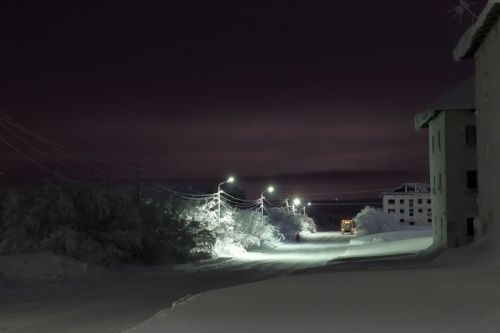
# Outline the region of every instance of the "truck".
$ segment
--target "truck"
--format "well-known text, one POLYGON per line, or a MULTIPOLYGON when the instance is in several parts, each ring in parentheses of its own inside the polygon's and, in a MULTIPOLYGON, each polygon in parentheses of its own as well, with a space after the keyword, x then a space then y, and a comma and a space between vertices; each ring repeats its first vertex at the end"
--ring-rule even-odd
POLYGON ((355 224, 353 220, 351 219, 342 219, 340 225, 341 233, 343 236, 346 232, 351 234, 352 236, 355 232, 355 224))

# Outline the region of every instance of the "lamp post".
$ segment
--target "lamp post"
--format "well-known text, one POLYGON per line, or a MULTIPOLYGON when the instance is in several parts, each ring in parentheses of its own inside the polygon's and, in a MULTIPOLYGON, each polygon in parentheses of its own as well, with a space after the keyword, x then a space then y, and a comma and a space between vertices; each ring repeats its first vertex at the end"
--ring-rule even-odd
POLYGON ((220 222, 221 216, 221 186, 227 183, 233 183, 235 180, 236 179, 232 176, 231 175, 228 179, 218 185, 218 193, 217 191, 218 197, 218 219, 220 222))
POLYGON ((296 207, 297 207, 301 204, 301 200, 298 198, 294 198, 293 201, 293 213, 295 216, 296 212, 296 207))
POLYGON ((309 203, 308 201, 307 206, 305 204, 303 207, 303 215, 306 216, 307 216, 306 213, 306 207, 309 207, 312 205, 310 201, 309 203))
POLYGON ((260 199, 261 217, 261 221, 263 224, 264 220, 264 198, 265 200, 264 194, 265 192, 272 193, 274 192, 274 187, 272 186, 268 186, 267 190, 261 193, 260 199))

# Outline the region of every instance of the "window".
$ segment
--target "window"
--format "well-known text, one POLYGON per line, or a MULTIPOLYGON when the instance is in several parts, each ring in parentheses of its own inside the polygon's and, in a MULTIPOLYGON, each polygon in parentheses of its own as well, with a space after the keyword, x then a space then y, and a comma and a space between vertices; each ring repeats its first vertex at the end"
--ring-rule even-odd
POLYGON ((475 170, 468 170, 467 173, 467 189, 474 190, 475 190, 478 188, 477 171, 475 170))
POLYGON ((442 132, 438 131, 438 144, 437 142, 438 147, 438 151, 441 152, 441 133, 442 132))
POLYGON ((395 209, 389 209, 388 212, 389 214, 394 213, 395 213, 395 209))
POLYGON ((409 206, 412 207, 413 207, 414 200, 412 199, 410 199, 409 202, 409 206))
POLYGON ((409 211, 409 216, 413 217, 414 215, 414 211, 415 210, 411 209, 409 211))
POLYGON ((418 199, 418 204, 422 204, 423 202, 423 200, 422 199, 418 199))
POLYGON ((428 223, 432 223, 432 219, 430 217, 427 221, 428 223))
POLYGON ((422 208, 419 208, 418 211, 418 213, 423 213, 423 212, 422 208))
POLYGON ((395 200, 393 199, 389 199, 388 202, 388 204, 393 205, 395 204, 395 200))
POLYGON ((399 203, 402 204, 404 204, 404 199, 400 199, 399 203))
POLYGON ((409 224, 411 225, 415 225, 415 222, 414 221, 410 221, 409 224))
POLYGON ((438 189, 440 194, 442 194, 442 175, 443 174, 439 173, 438 184, 438 189))
POLYGON ((405 222, 405 219, 400 219, 400 222, 403 223, 405 222))
POLYGON ((431 204, 431 199, 427 199, 427 204, 431 204))
POLYGON ((474 237, 475 232, 474 227, 474 218, 469 217, 469 218, 466 219, 467 225, 467 236, 474 237))
POLYGON ((466 145, 470 147, 475 147, 476 145, 476 136, 477 138, 476 131, 476 126, 466 126, 466 145))
POLYGON ((400 214, 404 214, 405 212, 405 210, 404 209, 400 209, 400 214))

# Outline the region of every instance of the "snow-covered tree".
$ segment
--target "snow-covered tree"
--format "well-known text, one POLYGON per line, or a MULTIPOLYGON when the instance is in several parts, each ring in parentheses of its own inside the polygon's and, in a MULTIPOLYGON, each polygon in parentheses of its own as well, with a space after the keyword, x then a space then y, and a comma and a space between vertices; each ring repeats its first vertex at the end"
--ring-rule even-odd
POLYGON ((362 234, 374 234, 393 231, 399 230, 400 226, 396 219, 391 215, 387 214, 381 210, 370 206, 367 206, 359 212, 354 218, 358 232, 362 234))

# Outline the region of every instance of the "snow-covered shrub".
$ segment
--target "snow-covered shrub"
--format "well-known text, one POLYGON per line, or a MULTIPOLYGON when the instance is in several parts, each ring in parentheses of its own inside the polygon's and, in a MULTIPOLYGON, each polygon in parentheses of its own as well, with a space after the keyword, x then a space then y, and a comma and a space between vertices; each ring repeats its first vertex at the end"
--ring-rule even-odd
POLYGON ((205 228, 211 232, 216 240, 211 252, 214 257, 225 257, 239 255, 246 252, 246 250, 251 249, 276 246, 283 238, 278 228, 268 223, 268 218, 262 219, 260 213, 254 210, 240 210, 229 206, 223 202, 221 206, 221 215, 219 219, 218 210, 218 200, 215 198, 204 201, 187 202, 182 215, 189 221, 197 221, 205 228))
POLYGON ((354 220, 357 229, 360 234, 374 234, 393 231, 400 230, 400 226, 394 216, 386 213, 379 209, 367 206, 359 212, 354 218, 354 220))
POLYGON ((235 227, 239 232, 239 234, 243 237, 239 240, 245 249, 263 248, 276 247, 284 238, 277 227, 269 223, 267 216, 263 219, 262 218, 260 212, 253 210, 240 210, 235 215, 235 227))
POLYGON ((192 258, 206 257, 210 255, 215 242, 215 238, 211 232, 205 228, 201 223, 192 220, 188 220, 184 214, 184 204, 171 198, 167 199, 149 200, 142 205, 140 212, 143 222, 143 246, 140 256, 141 260, 148 262, 183 261, 192 258))
POLYGON ((316 227, 313 219, 302 215, 296 214, 289 212, 285 209, 281 208, 273 208, 269 210, 268 219, 269 223, 278 228, 280 232, 286 240, 295 240, 297 233, 306 232, 316 232, 316 227))
POLYGON ((74 257, 89 262, 113 266, 128 262, 141 261, 150 262, 187 260, 193 256, 209 255, 216 240, 211 233, 199 222, 186 219, 179 210, 174 209, 174 203, 161 201, 138 204, 129 193, 87 183, 49 181, 35 186, 9 192, 2 204, 0 250, 1 254, 46 250, 74 257))

